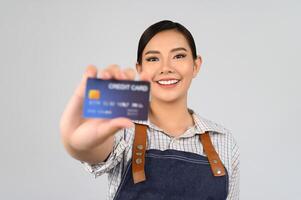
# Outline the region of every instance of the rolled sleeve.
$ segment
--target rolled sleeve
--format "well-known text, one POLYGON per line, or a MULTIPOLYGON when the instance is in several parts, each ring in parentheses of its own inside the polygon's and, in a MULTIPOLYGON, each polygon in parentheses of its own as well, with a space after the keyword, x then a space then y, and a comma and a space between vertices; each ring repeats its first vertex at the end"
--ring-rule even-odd
POLYGON ((114 136, 114 140, 113 149, 112 151, 105 161, 98 163, 94 164, 90 164, 86 162, 82 161, 80 161, 88 172, 94 175, 95 178, 104 174, 108 172, 113 168, 119 164, 124 158, 123 159, 124 154, 123 153, 128 146, 129 146, 125 140, 124 139, 124 129, 119 130, 114 136))

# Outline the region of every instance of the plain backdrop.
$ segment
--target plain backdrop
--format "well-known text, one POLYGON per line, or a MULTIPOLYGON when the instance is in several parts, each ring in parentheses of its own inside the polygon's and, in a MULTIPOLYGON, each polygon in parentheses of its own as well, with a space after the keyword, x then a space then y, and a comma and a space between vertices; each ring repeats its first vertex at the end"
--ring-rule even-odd
POLYGON ((301 5, 300 1, 265 1, 261 0, 243 1, 210 1, 206 0, 190 1, 99 1, 59 0, 46 1, 30 0, 24 1, 0 0, 0 79, 1 97, 0 182, 0 199, 36 199, 53 200, 51 199, 94 200, 106 199, 107 187, 107 175, 95 178, 84 169, 80 162, 70 157, 64 149, 60 140, 59 121, 65 106, 80 80, 85 68, 88 64, 94 64, 101 68, 113 63, 125 67, 135 67, 138 39, 146 28, 157 21, 168 19, 181 23, 189 29, 194 37, 198 52, 203 58, 204 62, 198 76, 192 83, 189 93, 189 106, 202 116, 221 124, 231 130, 240 147, 241 155, 241 200, 264 199, 300 199, 300 119, 301 105, 300 82, 300 37, 301 5))

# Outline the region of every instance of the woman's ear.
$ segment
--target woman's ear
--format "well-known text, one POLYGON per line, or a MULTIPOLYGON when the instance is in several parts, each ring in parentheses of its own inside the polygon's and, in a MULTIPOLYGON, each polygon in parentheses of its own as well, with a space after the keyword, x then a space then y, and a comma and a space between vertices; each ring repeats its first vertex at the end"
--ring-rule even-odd
POLYGON ((137 62, 136 63, 136 69, 138 73, 139 74, 140 74, 142 70, 142 66, 137 62))
POLYGON ((142 65, 137 62, 136 65, 136 69, 140 78, 140 80, 144 81, 148 81, 151 82, 151 78, 147 75, 149 74, 146 74, 145 69, 143 72, 142 70, 142 65))
POLYGON ((193 73, 193 77, 194 79, 197 75, 201 67, 202 63, 202 58, 199 54, 196 59, 194 61, 193 73))

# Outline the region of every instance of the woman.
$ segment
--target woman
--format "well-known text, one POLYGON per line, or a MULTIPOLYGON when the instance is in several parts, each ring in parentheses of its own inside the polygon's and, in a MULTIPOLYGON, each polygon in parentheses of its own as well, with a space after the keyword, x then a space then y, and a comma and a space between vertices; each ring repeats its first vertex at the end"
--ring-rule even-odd
POLYGON ((200 199, 239 199, 239 149, 230 131, 222 126, 199 115, 187 106, 187 95, 192 79, 198 75, 202 62, 201 56, 197 56, 194 40, 189 31, 183 25, 167 20, 163 20, 152 25, 144 32, 139 41, 136 68, 141 80, 147 80, 151 83, 149 115, 147 121, 130 120, 126 118, 104 119, 85 119, 81 117, 85 86, 87 77, 98 77, 104 79, 134 80, 135 76, 133 69, 122 70, 116 65, 109 66, 98 73, 96 67, 88 66, 82 80, 68 104, 62 116, 60 125, 63 144, 70 155, 82 162, 87 169, 97 177, 108 172, 109 184, 108 199, 122 200, 139 199, 147 200, 164 199, 172 199, 176 200, 185 199, 193 200, 200 199))

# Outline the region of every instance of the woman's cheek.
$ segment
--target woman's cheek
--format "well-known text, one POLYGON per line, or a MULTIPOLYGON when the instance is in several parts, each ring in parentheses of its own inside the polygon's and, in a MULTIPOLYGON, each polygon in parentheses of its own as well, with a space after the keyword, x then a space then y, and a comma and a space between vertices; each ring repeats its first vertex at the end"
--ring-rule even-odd
POLYGON ((150 79, 150 81, 154 80, 155 76, 154 78, 155 74, 153 70, 147 70, 149 69, 145 70, 145 73, 149 81, 150 79))

